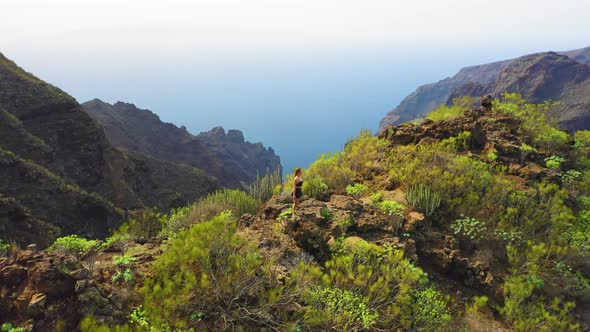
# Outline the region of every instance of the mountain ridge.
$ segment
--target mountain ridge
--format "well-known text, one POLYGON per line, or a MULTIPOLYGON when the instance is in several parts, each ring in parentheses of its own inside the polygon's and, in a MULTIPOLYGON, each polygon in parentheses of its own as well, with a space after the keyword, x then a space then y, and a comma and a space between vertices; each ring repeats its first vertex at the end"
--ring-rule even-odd
POLYGON ((113 145, 122 150, 145 154, 158 159, 187 164, 202 169, 216 177, 223 186, 238 188, 243 188, 253 181, 257 174, 263 175, 268 171, 273 171, 280 167, 280 158, 276 156, 272 148, 266 148, 260 143, 252 143, 245 141, 243 133, 239 130, 233 129, 227 131, 222 127, 216 127, 209 131, 194 135, 188 132, 185 126, 178 127, 174 124, 162 122, 158 115, 147 109, 140 109, 133 104, 119 101, 114 104, 110 104, 97 99, 82 103, 84 110, 102 125, 108 138, 113 145))
MULTIPOLYGON (((379 132, 381 132, 391 125, 405 122, 424 117, 430 112, 440 105, 446 103, 451 96, 454 90, 458 89, 467 84, 475 84, 479 86, 486 86, 496 80, 501 72, 518 58, 505 60, 462 68, 458 73, 451 77, 448 77, 435 83, 426 84, 419 87, 413 92, 402 100, 399 105, 385 115, 381 120, 379 124, 379 132)), ((575 50, 559 52, 554 52, 567 56, 572 59, 587 66, 590 66, 590 47, 575 50)), ((472 89, 466 92, 475 93, 476 91, 472 89)), ((545 52, 540 52, 534 54, 547 53, 545 52)))

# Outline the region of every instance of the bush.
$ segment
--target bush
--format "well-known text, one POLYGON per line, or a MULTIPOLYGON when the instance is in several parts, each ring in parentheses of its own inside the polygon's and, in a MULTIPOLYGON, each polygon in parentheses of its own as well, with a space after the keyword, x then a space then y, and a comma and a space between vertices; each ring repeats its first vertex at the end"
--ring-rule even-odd
POLYGON ((330 209, 326 207, 322 207, 321 209, 320 207, 320 214, 325 220, 329 221, 333 218, 333 214, 331 210, 330 209))
POLYGON ((305 180, 302 186, 302 193, 316 199, 324 200, 329 197, 328 185, 322 181, 322 179, 318 177, 313 177, 305 180))
POLYGON ((370 130, 361 130, 359 136, 347 142, 342 155, 343 159, 343 164, 346 168, 351 169, 354 173, 359 174, 363 177, 370 177, 373 169, 376 165, 377 160, 385 156, 385 151, 389 144, 387 140, 372 136, 370 130))
POLYGON ((428 114, 426 118, 434 121, 438 121, 450 119, 459 117, 463 116, 466 111, 474 104, 474 99, 470 96, 466 96, 461 98, 457 98, 453 100, 453 105, 449 106, 442 104, 435 110, 428 114))
POLYGON ((163 223, 165 223, 165 215, 157 211, 156 207, 151 209, 143 209, 130 212, 130 218, 128 222, 122 225, 116 233, 124 235, 122 236, 127 236, 131 239, 137 241, 147 241, 158 235, 162 228, 163 223))
POLYGON ((377 205, 381 201, 383 197, 383 193, 381 192, 377 192, 375 193, 370 195, 369 197, 371 201, 374 205, 377 205))
POLYGON ((89 240, 81 237, 77 235, 68 235, 70 236, 61 237, 55 240, 53 244, 47 250, 54 252, 68 253, 76 255, 80 254, 84 254, 90 251, 90 250, 99 246, 99 241, 95 240, 89 240))
POLYGON ((303 190, 304 194, 314 197, 318 197, 317 193, 312 195, 313 189, 317 188, 322 182, 326 186, 325 190, 327 193, 327 188, 339 193, 344 193, 347 185, 351 183, 356 176, 356 173, 345 164, 345 155, 342 153, 328 154, 323 154, 314 162, 310 166, 304 173, 307 179, 305 181, 303 185, 303 190), (311 182, 315 180, 315 184, 311 182))
POLYGON ((433 191, 430 187, 420 184, 411 186, 407 191, 406 196, 407 202, 415 208, 420 210, 426 214, 427 216, 431 216, 436 210, 440 206, 441 198, 439 194, 433 191))
POLYGON ((413 330, 418 331, 441 331, 451 320, 451 316, 447 306, 447 302, 442 294, 432 286, 413 292, 414 304, 414 313, 413 330))
POLYGON ((482 240, 486 227, 484 223, 474 218, 466 217, 462 215, 460 219, 455 220, 450 226, 454 233, 454 234, 462 236, 477 244, 482 240))
POLYGON ((569 314, 576 306, 571 302, 562 303, 559 298, 555 298, 547 305, 542 297, 537 297, 532 294, 536 286, 534 281, 523 275, 521 276, 512 276, 507 279, 503 287, 505 298, 504 305, 500 308, 500 312, 504 317, 509 325, 517 331, 531 331, 535 330, 544 331, 580 331, 579 325, 575 323, 569 314))
POLYGON ((365 323, 375 330, 392 330, 401 329, 410 330, 414 323, 414 312, 417 308, 415 293, 428 283, 426 274, 403 257, 403 252, 390 247, 384 248, 360 240, 325 263, 325 271, 319 274, 316 268, 304 265, 300 265, 298 274, 309 276, 313 276, 323 292, 332 294, 326 297, 326 301, 318 304, 306 301, 304 320, 302 324, 305 330, 347 330, 343 326, 356 326, 358 331, 362 329, 362 324, 365 323), (337 299, 346 300, 330 307, 326 302, 337 299), (357 309, 347 311, 352 302, 357 304, 357 309), (359 317, 365 315, 365 319, 352 320, 351 317, 359 317), (341 317, 334 314, 335 308, 340 311, 341 317), (379 319, 372 319, 378 315, 379 319))
POLYGON ((276 220, 279 222, 285 222, 293 217, 293 213, 292 208, 288 208, 280 213, 277 218, 276 220))
POLYGON ((566 147, 569 141, 569 133, 559 130, 557 119, 559 103, 546 102, 542 104, 527 104, 520 94, 514 93, 504 93, 502 102, 495 102, 495 108, 501 112, 513 115, 522 120, 520 129, 524 135, 529 137, 536 146, 550 152, 560 152, 566 147))
POLYGON ((115 274, 112 277, 112 282, 117 282, 118 280, 122 280, 130 284, 133 280, 133 272, 130 265, 135 259, 129 256, 124 255, 122 256, 113 256, 113 262, 117 270, 115 274))
POLYGON ((26 329, 24 328, 20 328, 14 327, 11 323, 5 322, 0 325, 0 331, 3 332, 26 332, 26 329))
POLYGON ((163 233, 169 236, 173 236, 183 229, 187 228, 196 223, 202 222, 210 219, 226 210, 232 211, 235 216, 240 216, 246 213, 256 214, 259 202, 256 199, 243 191, 232 189, 225 189, 212 193, 190 206, 173 210, 165 220, 164 225, 163 233))
POLYGON ((347 185, 346 190, 347 195, 353 196, 354 197, 359 198, 365 195, 369 190, 368 186, 364 184, 360 183, 356 183, 352 185, 347 185))
POLYGON ((562 163, 565 162, 565 159, 561 157, 557 156, 552 156, 550 157, 545 159, 546 165, 546 167, 550 168, 554 170, 559 170, 561 166, 562 163))
POLYGON ((2 240, 0 238, 0 257, 3 256, 8 256, 8 255, 10 251, 10 244, 6 243, 2 240))
POLYGON ((152 267, 152 277, 145 282, 143 293, 145 297, 144 308, 153 325, 157 327, 171 323, 175 328, 198 327, 198 323, 189 319, 191 315, 201 313, 206 314, 206 321, 218 329, 224 330, 242 322, 257 321, 263 323, 268 321, 269 312, 263 310, 264 302, 259 302, 258 297, 266 296, 266 286, 274 280, 268 277, 268 268, 258 252, 256 244, 248 241, 237 234, 237 223, 230 212, 225 212, 209 221, 196 224, 187 230, 179 233, 165 252, 156 259, 152 267))
POLYGON ((304 298, 305 302, 308 306, 304 319, 309 322, 320 322, 327 329, 341 329, 346 331, 368 329, 375 325, 379 317, 379 313, 369 308, 364 298, 350 291, 329 287, 316 286, 307 292, 304 298))

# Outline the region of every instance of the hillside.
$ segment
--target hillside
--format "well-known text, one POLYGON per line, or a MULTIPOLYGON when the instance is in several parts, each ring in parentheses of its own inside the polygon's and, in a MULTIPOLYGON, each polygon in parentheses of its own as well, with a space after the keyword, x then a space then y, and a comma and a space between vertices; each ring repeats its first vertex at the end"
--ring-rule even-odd
POLYGON ((199 168, 216 177, 222 186, 240 188, 252 182, 258 174, 263 175, 268 171, 272 171, 280 167, 280 160, 271 148, 264 148, 261 143, 254 144, 245 141, 242 132, 238 130, 231 130, 226 134, 224 128, 215 128, 211 131, 194 136, 187 131, 185 127, 179 128, 172 124, 162 122, 157 115, 148 110, 142 110, 129 103, 118 102, 112 105, 96 99, 82 104, 83 108, 102 125, 109 140, 114 146, 124 151, 139 153, 163 160, 187 164, 199 168))
MULTIPOLYGON (((515 59, 463 68, 455 76, 447 78, 436 83, 429 84, 418 87, 416 91, 404 98, 401 103, 381 120, 379 128, 380 133, 390 125, 402 123, 424 117, 438 106, 447 102, 451 96, 459 96, 462 89, 464 93, 478 94, 482 92, 481 88, 496 81, 498 77, 515 59)), ((559 53, 587 66, 590 66, 590 47, 559 53)), ((569 106, 577 104, 571 100, 588 95, 582 91, 567 87, 567 96, 563 95, 569 106)), ((548 77, 543 78, 547 84, 560 84, 559 80, 564 77, 548 77)), ((539 79, 543 72, 528 72, 512 73, 517 75, 533 74, 539 79)), ((568 120, 566 115, 565 125, 571 126, 572 122, 568 120)), ((549 95, 540 98, 544 100, 551 99, 549 95)), ((524 91, 511 91, 525 94, 524 91)), ((554 70, 559 70, 557 66, 554 70)))
POLYGON ((266 185, 265 196, 274 195, 263 204, 241 191, 228 190, 154 220, 154 215, 144 214, 139 228, 131 224, 100 244, 82 239, 57 244, 49 251, 24 250, 0 262, 0 294, 6 302, 0 314, 14 325, 50 331, 60 319, 67 330, 95 331, 99 328, 142 331, 175 329, 312 331, 316 330, 387 331, 586 331, 590 326, 590 131, 579 131, 573 136, 556 128, 547 116, 547 105, 525 104, 520 95, 508 94, 490 110, 461 109, 435 120, 392 126, 377 138, 366 132, 348 142, 341 153, 323 155, 304 172, 303 196, 294 216, 289 181, 280 186, 266 185), (63 310, 70 303, 75 310, 63 310))
MULTIPOLYGON (((3 175, 0 179, 0 193, 8 199, 15 199, 18 205, 32 213, 31 217, 59 227, 62 234, 74 233, 102 237, 106 236, 111 228, 118 226, 125 218, 120 210, 156 206, 163 209, 184 205, 218 188, 218 182, 201 170, 185 165, 174 164, 144 156, 124 154, 113 147, 106 138, 100 125, 87 114, 73 98, 57 88, 40 80, 0 54, 0 147, 2 154, 3 175)), ((17 239, 25 243, 35 241, 39 238, 32 235, 17 239)), ((13 233, 2 233, 0 238, 8 240, 13 233)), ((56 232, 51 232, 51 238, 45 239, 43 243, 53 241, 56 232)), ((14 220, 9 213, 7 220, 17 222, 18 214, 14 215, 14 220)))

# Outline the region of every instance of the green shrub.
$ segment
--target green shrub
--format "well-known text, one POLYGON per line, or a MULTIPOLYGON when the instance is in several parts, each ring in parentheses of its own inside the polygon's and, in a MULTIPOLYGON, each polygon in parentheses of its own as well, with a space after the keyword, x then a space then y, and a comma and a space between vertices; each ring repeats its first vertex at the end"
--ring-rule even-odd
POLYGON ((346 233, 349 228, 354 225, 354 220, 349 216, 346 217, 341 219, 337 221, 337 223, 341 228, 344 233, 346 233))
POLYGON ((484 233, 487 229, 484 223, 474 218, 468 217, 462 215, 460 219, 456 219, 450 226, 453 231, 455 235, 460 235, 468 239, 477 244, 482 240, 484 233))
POLYGON ((68 253, 76 255, 82 253, 82 254, 86 253, 92 249, 99 247, 99 241, 93 240, 89 240, 81 237, 77 235, 68 235, 70 236, 61 237, 55 240, 53 244, 49 247, 49 251, 55 252, 59 252, 68 253))
POLYGON ((143 293, 145 298, 144 308, 153 326, 158 327, 169 323, 176 328, 199 327, 196 322, 189 319, 194 314, 205 313, 210 324, 221 330, 225 330, 240 323, 254 321, 271 324, 268 316, 272 308, 267 311, 261 309, 264 302, 259 302, 258 297, 265 297, 269 283, 274 282, 268 276, 268 268, 262 258, 258 253, 256 244, 248 241, 237 234, 237 222, 230 212, 226 212, 208 221, 195 224, 185 231, 179 233, 165 252, 155 260, 152 266, 152 277, 146 280, 143 293))
POLYGON ((523 236, 522 232, 516 231, 505 231, 497 229, 493 231, 494 236, 504 241, 509 245, 516 245, 520 244, 523 240, 523 236))
POLYGON ((414 311, 413 330, 418 331, 442 331, 448 324, 451 320, 451 316, 447 306, 447 302, 442 294, 432 286, 418 290, 413 293, 414 303, 414 311))
POLYGON ((114 247, 124 252, 129 244, 131 243, 132 239, 131 235, 125 232, 115 231, 114 234, 104 240, 99 246, 103 249, 109 247, 114 247))
POLYGON ((25 328, 21 328, 15 327, 10 323, 9 322, 5 322, 0 325, 0 331, 3 332, 26 332, 26 330, 25 328))
POLYGON ((520 128, 524 136, 530 137, 535 145, 550 152, 560 152, 566 147, 569 141, 569 137, 568 133, 560 130, 558 124, 557 119, 559 103, 546 102, 541 104, 527 104, 525 100, 517 93, 503 93, 503 102, 496 102, 495 107, 498 111, 513 115, 523 121, 520 128))
POLYGON ((550 168, 554 170, 559 170, 561 166, 562 163, 565 162, 565 159, 561 157, 557 156, 552 156, 550 157, 545 159, 546 165, 546 167, 550 168))
POLYGON ((369 308, 364 298, 350 291, 331 287, 316 286, 309 290, 304 298, 308 307, 304 319, 309 322, 317 322, 321 325, 325 325, 326 329, 341 329, 346 331, 368 329, 375 325, 379 317, 379 313, 369 308))
POLYGON ((432 215, 440 205, 441 201, 441 196, 426 185, 419 184, 411 186, 407 191, 406 196, 407 202, 415 208, 423 212, 428 216, 432 215))
POLYGON ((371 201, 374 205, 377 205, 381 201, 383 197, 383 193, 381 192, 377 192, 375 193, 370 195, 369 197, 371 201))
POLYGON ((328 185, 322 181, 322 179, 318 177, 313 177, 305 180, 302 186, 302 193, 316 199, 324 200, 329 197, 328 185))
POLYGON ((351 183, 356 176, 356 173, 346 165, 344 152, 331 154, 323 154, 314 162, 309 167, 304 173, 306 177, 303 186, 303 193, 312 197, 319 197, 319 195, 313 193, 319 190, 327 192, 328 188, 339 193, 344 193, 347 185, 351 183))
POLYGON ((325 220, 329 221, 333 218, 333 214, 331 210, 330 209, 326 207, 322 207, 321 209, 320 207, 320 214, 325 220))
POLYGON ((112 282, 117 282, 118 280, 122 280, 127 283, 133 282, 133 272, 130 265, 135 259, 132 257, 125 255, 120 256, 113 256, 113 262, 117 270, 115 274, 112 277, 112 282))
POLYGON ((370 177, 373 169, 379 159, 385 156, 385 152, 389 144, 387 140, 372 136, 370 130, 361 130, 359 136, 347 142, 342 155, 342 165, 363 177, 370 177))
POLYGON ((288 208, 280 213, 277 218, 276 220, 279 222, 284 222, 292 218, 293 216, 293 212, 292 208, 288 208))
POLYGON ((183 229, 187 228, 196 223, 208 220, 228 209, 236 216, 240 216, 246 213, 256 214, 259 202, 253 197, 243 191, 232 189, 222 189, 209 195, 188 207, 173 210, 165 220, 163 232, 166 235, 173 236, 183 229))
POLYGON ((142 305, 141 304, 138 308, 134 309, 132 313, 129 316, 129 322, 133 325, 137 326, 143 330, 151 331, 150 330, 151 326, 149 318, 144 310, 142 305))
POLYGON ((360 183, 356 183, 352 185, 347 185, 346 190, 347 195, 353 196, 354 197, 359 198, 365 195, 369 190, 368 186, 364 184, 360 183))
POLYGON ((344 324, 358 326, 357 330, 362 329, 363 318, 352 322, 348 319, 352 316, 360 317, 363 312, 367 319, 363 322, 371 324, 373 330, 394 330, 398 329, 410 330, 414 323, 414 311, 416 307, 416 298, 412 295, 427 283, 427 276, 422 270, 416 267, 403 257, 403 252, 388 247, 384 248, 362 241, 347 246, 347 250, 342 251, 340 255, 336 255, 326 263, 324 272, 318 275, 316 268, 304 265, 300 265, 298 274, 314 277, 325 292, 333 292, 329 300, 334 300, 346 298, 345 302, 330 307, 325 304, 313 306, 309 303, 303 308, 305 312, 303 326, 306 330, 345 330, 344 324), (343 313, 351 303, 358 303, 357 309, 352 310, 340 316, 334 315, 334 308, 338 308, 343 313), (378 315, 379 319, 372 320, 378 315))
POLYGON ((471 140, 471 132, 467 131, 463 131, 458 135, 444 140, 440 143, 451 148, 452 150, 457 151, 465 151, 469 148, 471 140))
POLYGON ((8 256, 8 255, 10 251, 10 244, 6 243, 2 240, 0 238, 0 257, 4 256, 8 256))
POLYGON ((426 118, 434 121, 438 121, 450 119, 459 117, 463 116, 466 111, 472 106, 474 102, 473 97, 465 96, 465 97, 454 99, 452 106, 447 106, 444 104, 440 105, 437 109, 428 114, 426 118))
POLYGON ((507 323, 516 331, 531 331, 535 330, 544 331, 580 331, 579 325, 571 318, 569 314, 575 307, 574 303, 570 302, 563 303, 559 298, 555 298, 547 304, 544 298, 535 296, 533 292, 538 286, 532 278, 523 275, 519 276, 512 276, 507 279, 503 287, 505 299, 503 307, 500 308, 500 312, 504 317, 507 323))
POLYGON ((486 157, 487 161, 492 162, 496 161, 498 158, 497 154, 491 151, 487 153, 486 157))
POLYGON ((574 187, 576 183, 580 180, 582 176, 582 172, 577 171, 572 169, 567 171, 562 174, 561 175, 564 184, 570 188, 574 187))
POLYGON ((403 217, 403 211, 405 210, 405 206, 402 204, 395 201, 387 200, 381 201, 383 202, 378 203, 378 208, 386 214, 386 215, 391 216, 403 217))
POLYGON ((520 162, 523 166, 528 156, 530 156, 535 150, 533 147, 525 143, 521 143, 520 150, 520 158, 521 156, 520 162))
POLYGON ((135 241, 146 241, 158 235, 162 228, 163 223, 165 223, 165 215, 157 211, 156 207, 151 209, 143 209, 132 211, 128 222, 122 225, 116 233, 126 236, 135 241))

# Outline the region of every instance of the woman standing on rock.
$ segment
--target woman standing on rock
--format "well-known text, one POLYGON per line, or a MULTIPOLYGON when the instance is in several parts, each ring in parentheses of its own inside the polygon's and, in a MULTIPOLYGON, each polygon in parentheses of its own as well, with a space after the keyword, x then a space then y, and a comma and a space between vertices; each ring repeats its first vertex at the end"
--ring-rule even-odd
POLYGON ((299 167, 295 171, 295 177, 293 181, 293 188, 292 193, 293 201, 292 214, 294 218, 296 215, 296 209, 299 203, 299 199, 302 195, 302 186, 303 184, 302 171, 299 167))

